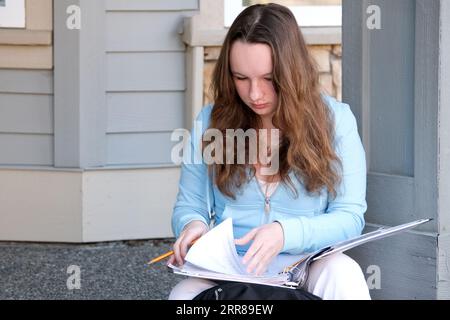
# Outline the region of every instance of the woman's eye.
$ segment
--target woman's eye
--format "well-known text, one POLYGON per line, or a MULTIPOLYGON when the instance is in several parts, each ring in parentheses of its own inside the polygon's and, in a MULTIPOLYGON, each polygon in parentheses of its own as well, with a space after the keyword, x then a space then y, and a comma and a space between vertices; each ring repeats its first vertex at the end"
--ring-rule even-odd
MULTIPOLYGON (((248 78, 244 77, 239 77, 235 76, 235 79, 238 80, 245 80, 248 78)), ((265 78, 266 81, 272 82, 274 80, 271 78, 265 78)))

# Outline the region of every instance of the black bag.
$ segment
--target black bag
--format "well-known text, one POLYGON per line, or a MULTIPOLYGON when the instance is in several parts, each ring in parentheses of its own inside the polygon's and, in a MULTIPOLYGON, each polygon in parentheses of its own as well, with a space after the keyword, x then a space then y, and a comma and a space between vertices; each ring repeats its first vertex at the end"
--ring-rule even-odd
POLYGON ((302 289, 292 289, 258 284, 234 282, 221 281, 217 281, 219 284, 202 292, 196 296, 193 300, 321 300, 320 297, 314 295, 302 289))

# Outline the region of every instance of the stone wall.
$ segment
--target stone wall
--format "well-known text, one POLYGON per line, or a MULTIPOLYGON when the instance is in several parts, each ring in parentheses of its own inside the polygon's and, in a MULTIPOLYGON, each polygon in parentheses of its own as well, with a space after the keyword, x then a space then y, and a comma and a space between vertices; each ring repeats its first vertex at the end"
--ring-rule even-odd
MULTIPOLYGON (((312 55, 317 63, 320 74, 320 81, 323 87, 326 92, 340 101, 342 100, 342 84, 341 77, 342 49, 341 45, 313 45, 308 47, 312 55)), ((209 87, 211 82, 211 77, 214 67, 219 55, 221 47, 205 47, 204 62, 204 75, 203 96, 204 104, 212 103, 212 95, 209 91, 209 87)))

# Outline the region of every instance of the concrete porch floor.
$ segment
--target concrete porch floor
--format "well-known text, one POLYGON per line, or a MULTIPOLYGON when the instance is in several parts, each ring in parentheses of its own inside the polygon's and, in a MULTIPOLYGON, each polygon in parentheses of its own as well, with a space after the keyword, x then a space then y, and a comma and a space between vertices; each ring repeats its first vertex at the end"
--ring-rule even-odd
POLYGON ((124 241, 87 244, 0 242, 0 300, 19 299, 63 299, 118 299, 122 300, 133 299, 167 299, 171 288, 183 278, 170 272, 165 265, 165 260, 150 266, 145 264, 152 258, 171 250, 174 239, 168 239, 124 241), (74 264, 80 268, 80 289, 68 290, 67 281, 74 271, 68 272, 68 267, 74 264))

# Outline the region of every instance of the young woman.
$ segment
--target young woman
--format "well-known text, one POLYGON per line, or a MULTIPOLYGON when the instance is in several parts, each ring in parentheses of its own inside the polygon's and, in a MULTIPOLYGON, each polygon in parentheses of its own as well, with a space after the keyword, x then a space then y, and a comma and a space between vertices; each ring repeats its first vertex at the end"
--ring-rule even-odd
MULTIPOLYGON (((277 255, 309 252, 360 234, 364 226, 366 179, 365 153, 357 129, 356 120, 349 107, 320 92, 318 73, 293 14, 285 7, 274 4, 248 6, 236 19, 228 31, 213 76, 214 104, 204 107, 197 119, 203 124, 202 131, 217 129, 225 134, 227 129, 255 129, 266 144, 258 145, 258 149, 268 147, 271 162, 239 163, 236 156, 230 161, 218 161, 212 164, 182 164, 179 190, 172 218, 172 227, 177 239, 173 248, 175 253, 168 262, 181 265, 191 243, 209 230, 211 220, 207 197, 211 198, 216 225, 229 217, 233 217, 233 229, 237 247, 248 272, 262 274, 277 255), (266 171, 275 161, 278 167, 275 173, 266 171), (278 132, 279 140, 272 144, 273 132, 278 132)), ((371 299, 361 267, 345 254, 336 254, 313 263, 306 290, 325 299, 371 299)), ((192 278, 177 283, 168 299, 191 299, 201 292, 215 285, 214 281, 192 278)), ((204 150, 208 143, 193 133, 192 151, 204 150)), ((223 147, 215 157, 225 159, 227 150, 236 149, 223 138, 223 147)), ((245 145, 246 159, 251 159, 250 146, 245 145)))

